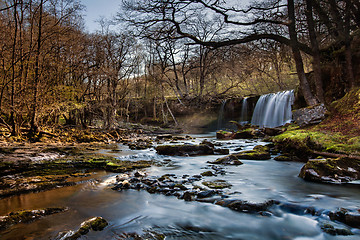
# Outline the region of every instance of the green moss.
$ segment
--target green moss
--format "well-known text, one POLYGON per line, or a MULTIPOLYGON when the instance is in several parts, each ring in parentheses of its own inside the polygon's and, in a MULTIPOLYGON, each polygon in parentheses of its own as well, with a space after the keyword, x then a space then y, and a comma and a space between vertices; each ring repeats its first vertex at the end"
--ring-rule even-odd
POLYGON ((214 176, 213 172, 211 171, 206 171, 200 174, 203 176, 214 176))
POLYGON ((322 132, 314 130, 304 129, 295 130, 287 131, 279 135, 272 138, 273 142, 282 144, 285 148, 289 148, 294 147, 298 149, 309 153, 313 150, 331 152, 335 153, 354 154, 360 154, 360 137, 348 138, 347 136, 340 133, 334 133, 322 132))
POLYGON ((90 222, 90 223, 92 230, 97 231, 102 231, 108 224, 108 223, 104 218, 100 217, 96 217, 95 219, 90 222))

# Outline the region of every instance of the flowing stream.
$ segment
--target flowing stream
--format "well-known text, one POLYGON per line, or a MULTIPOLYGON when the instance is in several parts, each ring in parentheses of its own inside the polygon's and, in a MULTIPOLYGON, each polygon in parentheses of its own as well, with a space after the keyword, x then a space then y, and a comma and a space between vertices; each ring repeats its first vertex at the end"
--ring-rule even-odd
MULTIPOLYGON (((83 239, 116 239, 124 232, 136 232, 140 234, 149 231, 165 234, 167 239, 260 239, 294 239, 298 240, 309 239, 360 239, 360 235, 346 236, 333 236, 323 233, 319 226, 319 221, 328 221, 325 217, 319 220, 317 216, 301 215, 278 209, 276 214, 272 216, 264 216, 237 212, 214 204, 180 200, 173 196, 167 196, 159 194, 150 194, 146 191, 126 190, 120 192, 112 190, 107 186, 114 180, 116 174, 101 172, 98 175, 98 181, 90 181, 80 185, 62 188, 44 192, 21 195, 0 200, 0 215, 14 210, 64 206, 70 207, 69 211, 43 218, 30 224, 19 224, 0 234, 0 239, 54 239, 59 232, 66 230, 77 230, 81 222, 93 216, 101 216, 108 220, 110 225, 100 232, 91 232, 83 239)), ((224 174, 208 177, 194 183, 200 185, 202 181, 221 179, 231 183, 232 187, 223 191, 232 199, 237 199, 260 202, 270 199, 307 206, 311 206, 332 211, 340 207, 355 209, 360 209, 360 188, 356 185, 331 185, 306 182, 297 176, 304 163, 288 162, 243 160, 244 165, 236 166, 223 166, 224 174)), ((206 162, 218 159, 219 156, 197 156, 193 157, 163 156, 157 155, 154 149, 142 150, 129 150, 125 145, 119 145, 118 158, 129 160, 154 160, 161 163, 148 169, 144 170, 149 176, 161 176, 165 174, 174 174, 180 178, 185 174, 192 176, 211 169, 211 165, 206 162)), ((255 145, 266 144, 260 141, 230 140, 222 141, 214 139, 215 133, 204 135, 197 135, 195 140, 186 141, 193 144, 200 142, 205 139, 212 140, 233 152, 240 147, 244 150, 252 149, 255 145)), ((352 229, 354 233, 359 234, 358 230, 352 229)))

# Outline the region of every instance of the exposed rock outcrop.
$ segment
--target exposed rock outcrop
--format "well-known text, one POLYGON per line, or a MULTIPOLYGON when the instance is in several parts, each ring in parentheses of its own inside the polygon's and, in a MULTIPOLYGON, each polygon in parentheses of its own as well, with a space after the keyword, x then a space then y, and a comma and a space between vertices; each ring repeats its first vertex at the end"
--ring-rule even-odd
POLYGON ((306 126, 320 123, 321 121, 325 119, 327 110, 324 104, 320 104, 320 105, 313 106, 305 108, 303 108, 293 111, 293 118, 296 123, 301 127, 305 127, 306 126))
POLYGON ((360 161, 352 159, 344 158, 339 158, 337 159, 329 159, 313 160, 309 160, 303 167, 300 172, 299 176, 306 180, 311 181, 317 182, 336 183, 345 183, 356 180, 360 180, 360 161))

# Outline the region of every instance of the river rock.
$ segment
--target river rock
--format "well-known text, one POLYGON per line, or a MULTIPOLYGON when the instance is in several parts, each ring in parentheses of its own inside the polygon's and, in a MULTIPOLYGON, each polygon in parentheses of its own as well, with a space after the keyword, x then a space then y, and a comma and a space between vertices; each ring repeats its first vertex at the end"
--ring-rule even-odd
POLYGON ((232 138, 235 139, 252 139, 256 137, 254 130, 250 129, 248 129, 246 130, 238 131, 233 134, 232 138))
POLYGON ((331 220, 335 221, 335 220, 346 224, 349 226, 357 228, 360 228, 360 215, 359 213, 351 212, 349 210, 342 208, 341 208, 334 212, 330 212, 329 216, 331 220))
POLYGON ((5 216, 0 216, 0 230, 4 230, 8 228, 13 225, 20 223, 29 223, 39 219, 40 218, 50 215, 66 211, 69 209, 65 208, 45 208, 47 209, 33 210, 24 210, 20 211, 12 212, 5 216))
POLYGON ((305 127, 306 126, 320 123, 321 121, 325 119, 327 110, 324 104, 320 104, 320 105, 313 106, 305 108, 303 108, 293 111, 293 118, 296 123, 301 127, 305 127))
POLYGON ((100 217, 94 217, 90 219, 81 223, 80 228, 76 231, 71 231, 63 232, 59 233, 56 239, 60 240, 75 240, 81 238, 82 236, 87 234, 90 230, 97 231, 102 231, 108 224, 108 223, 104 218, 100 217))
POLYGON ((225 130, 219 130, 221 131, 217 131, 216 134, 216 138, 222 140, 233 139, 233 132, 223 131, 225 130))
POLYGON ((254 160, 267 160, 271 159, 271 156, 269 152, 253 150, 246 150, 248 151, 244 151, 234 154, 233 154, 237 159, 254 160))
POLYGON ((214 153, 214 149, 208 145, 204 144, 195 145, 185 144, 183 145, 162 145, 158 146, 155 148, 158 154, 162 155, 166 155, 175 156, 175 155, 180 156, 185 156, 190 155, 188 156, 203 155, 213 155, 214 153))
POLYGON ((279 127, 277 128, 264 128, 263 131, 264 134, 270 136, 275 136, 280 134, 284 132, 284 129, 283 129, 279 127))
POLYGON ((334 236, 337 235, 344 235, 342 236, 354 235, 351 231, 350 229, 344 228, 340 226, 335 225, 334 223, 326 222, 322 222, 319 224, 321 229, 326 233, 334 236))
POLYGON ((214 190, 208 190, 206 191, 202 191, 197 194, 197 198, 208 198, 213 196, 216 195, 216 191, 214 190))
POLYGON ((274 158, 274 160, 279 161, 294 161, 298 162, 302 160, 301 159, 294 155, 288 154, 284 153, 286 154, 282 154, 274 158))
POLYGON ((202 173, 201 172, 201 176, 214 176, 214 173, 211 171, 206 171, 202 173))
POLYGON ((304 179, 309 181, 331 183, 344 183, 360 179, 360 161, 352 159, 344 158, 336 158, 338 159, 333 159, 309 160, 303 167, 300 172, 299 176, 304 179))
POLYGON ((266 211, 272 206, 275 204, 276 204, 276 202, 272 200, 267 201, 263 203, 254 203, 246 201, 238 200, 224 200, 216 202, 216 204, 221 206, 230 208, 231 209, 236 211, 249 213, 253 213, 257 212, 258 213, 266 211))
POLYGON ((202 182, 202 184, 208 187, 213 189, 217 189, 230 188, 232 185, 227 182, 224 180, 215 180, 213 181, 206 181, 202 182))
POLYGON ((226 156, 221 158, 219 158, 214 161, 210 161, 207 163, 216 164, 233 165, 242 165, 243 163, 239 160, 238 159, 236 156, 231 154, 231 155, 226 156))

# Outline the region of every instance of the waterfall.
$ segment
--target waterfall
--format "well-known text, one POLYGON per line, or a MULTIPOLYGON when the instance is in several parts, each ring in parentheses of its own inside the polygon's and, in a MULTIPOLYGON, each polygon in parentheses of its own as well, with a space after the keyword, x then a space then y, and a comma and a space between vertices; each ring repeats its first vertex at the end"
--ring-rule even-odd
POLYGON ((292 118, 291 106, 294 100, 294 90, 290 90, 276 93, 272 93, 261 96, 257 102, 254 111, 251 122, 251 124, 261 127, 276 127, 281 126, 287 123, 291 122, 292 118))
POLYGON ((243 125, 246 125, 244 124, 248 123, 248 103, 247 101, 248 97, 244 97, 242 101, 241 113, 239 123, 243 125))
POLYGON ((227 99, 223 100, 222 99, 222 104, 220 108, 218 119, 218 124, 217 129, 219 130, 223 127, 224 117, 224 111, 227 100, 227 99))

